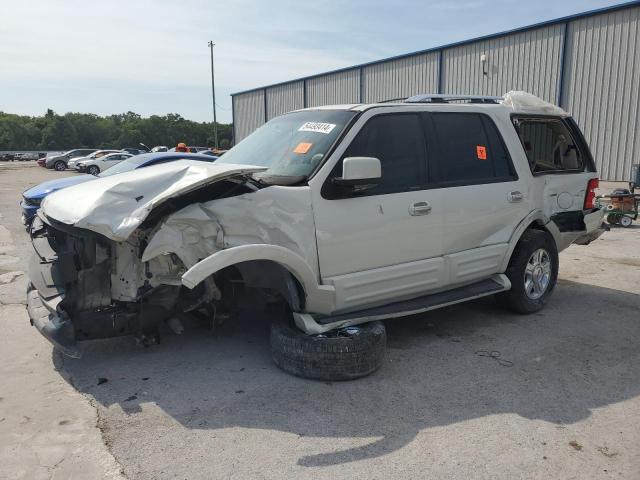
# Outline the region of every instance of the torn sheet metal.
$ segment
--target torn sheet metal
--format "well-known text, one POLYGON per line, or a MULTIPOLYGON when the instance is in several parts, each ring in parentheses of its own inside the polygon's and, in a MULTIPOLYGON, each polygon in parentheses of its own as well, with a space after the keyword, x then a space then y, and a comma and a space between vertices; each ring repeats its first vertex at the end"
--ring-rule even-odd
POLYGON ((232 177, 265 170, 265 167, 181 160, 98 179, 93 181, 73 186, 56 192, 46 197, 41 207, 44 214, 48 217, 64 223, 96 232, 116 241, 124 241, 144 220, 153 208, 165 200, 187 192, 201 186, 232 177))
POLYGON ((542 99, 530 93, 522 91, 508 91, 503 97, 501 104, 518 112, 532 113, 565 116, 570 116, 567 112, 561 108, 542 99))
POLYGON ((242 245, 265 244, 281 246, 301 256, 314 271, 316 278, 318 264, 314 225, 309 187, 292 187, 272 186, 254 192, 208 202, 190 205, 168 216, 150 237, 148 245, 143 253, 142 261, 147 262, 161 254, 175 253, 188 269, 201 260, 220 250, 242 245))

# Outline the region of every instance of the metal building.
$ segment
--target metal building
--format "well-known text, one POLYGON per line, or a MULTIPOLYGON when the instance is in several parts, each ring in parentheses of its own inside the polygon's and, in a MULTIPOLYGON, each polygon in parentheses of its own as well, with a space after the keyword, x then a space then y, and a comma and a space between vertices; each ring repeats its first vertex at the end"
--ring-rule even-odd
POLYGON ((640 26, 640 1, 634 1, 496 34, 272 85, 232 94, 234 137, 238 142, 268 120, 291 110, 330 104, 379 102, 405 98, 418 93, 446 93, 500 95, 510 90, 525 90, 560 106, 572 113, 587 138, 597 163, 601 178, 607 180, 628 180, 631 164, 640 162, 640 26))

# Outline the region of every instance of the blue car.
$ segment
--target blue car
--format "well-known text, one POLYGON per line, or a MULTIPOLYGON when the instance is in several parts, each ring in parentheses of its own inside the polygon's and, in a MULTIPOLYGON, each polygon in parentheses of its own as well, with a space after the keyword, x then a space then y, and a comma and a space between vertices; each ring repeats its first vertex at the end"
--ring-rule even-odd
POLYGON ((42 183, 23 192, 23 199, 20 204, 22 211, 22 222, 28 227, 40 206, 43 199, 50 193, 78 184, 93 180, 99 177, 105 177, 128 171, 135 169, 183 159, 210 162, 215 161, 218 157, 210 155, 173 152, 155 152, 137 155, 121 162, 96 176, 92 175, 81 175, 52 180, 42 183))

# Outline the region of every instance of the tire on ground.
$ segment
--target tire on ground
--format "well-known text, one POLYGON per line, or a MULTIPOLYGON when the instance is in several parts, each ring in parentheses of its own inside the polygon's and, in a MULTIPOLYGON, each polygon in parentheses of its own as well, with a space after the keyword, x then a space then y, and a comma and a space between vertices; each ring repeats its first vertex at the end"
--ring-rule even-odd
POLYGON ((272 357, 277 366, 288 373, 305 378, 331 381, 350 380, 366 376, 377 370, 383 363, 386 351, 386 330, 382 322, 377 321, 347 328, 321 335, 307 335, 296 327, 287 314, 273 321, 271 328, 271 343, 272 357))
POLYGON ((511 290, 495 295, 499 304, 517 313, 526 314, 537 312, 543 308, 556 285, 557 279, 559 262, 557 248, 553 238, 548 232, 532 229, 527 229, 520 239, 512 255, 507 269, 505 273, 512 285, 511 290), (525 292, 525 269, 530 258, 534 252, 541 248, 545 249, 549 255, 551 263, 551 273, 548 285, 543 295, 536 299, 529 298, 525 292))

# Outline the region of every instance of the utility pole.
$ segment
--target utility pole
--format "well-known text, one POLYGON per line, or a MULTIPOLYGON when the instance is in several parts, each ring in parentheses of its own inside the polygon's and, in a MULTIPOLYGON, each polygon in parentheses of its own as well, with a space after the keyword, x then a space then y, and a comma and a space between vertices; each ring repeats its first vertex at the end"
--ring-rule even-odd
POLYGON ((218 149, 218 140, 217 125, 216 110, 215 89, 214 68, 213 49, 214 45, 213 41, 209 41, 208 46, 210 47, 211 61, 211 72, 212 94, 213 113, 214 129, 214 148, 218 149))

